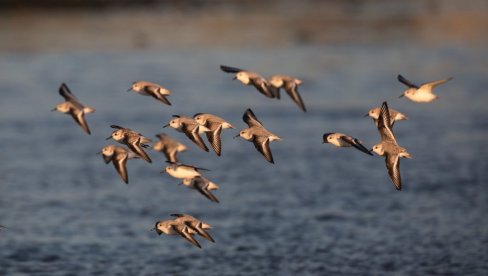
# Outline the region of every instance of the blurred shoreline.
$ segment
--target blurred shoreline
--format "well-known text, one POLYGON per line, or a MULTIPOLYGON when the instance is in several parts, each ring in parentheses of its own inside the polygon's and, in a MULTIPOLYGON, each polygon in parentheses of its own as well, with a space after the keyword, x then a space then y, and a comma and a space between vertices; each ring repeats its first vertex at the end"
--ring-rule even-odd
POLYGON ((488 16, 488 3, 484 1, 442 1, 434 0, 398 1, 378 0, 356 1, 230 1, 204 0, 196 1, 143 1, 136 5, 134 1, 62 1, 35 1, 11 1, 1 0, 0 5, 0 53, 18 52, 91 51, 103 51, 145 49, 200 48, 256 48, 294 47, 302 45, 341 45, 349 43, 376 44, 407 44, 412 41, 433 47, 449 45, 480 48, 488 46, 488 16))

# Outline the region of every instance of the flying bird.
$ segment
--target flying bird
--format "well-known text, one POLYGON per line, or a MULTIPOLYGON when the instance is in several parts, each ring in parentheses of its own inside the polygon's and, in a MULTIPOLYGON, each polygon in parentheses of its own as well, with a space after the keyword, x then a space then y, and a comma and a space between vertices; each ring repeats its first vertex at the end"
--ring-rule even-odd
POLYGON ((164 153, 165 156, 168 162, 170 162, 174 163, 178 162, 177 156, 177 153, 182 152, 187 150, 187 147, 183 144, 178 141, 173 139, 166 134, 165 133, 161 133, 156 135, 156 137, 160 139, 159 140, 153 143, 153 150, 158 151, 164 153))
POLYGON ((298 91, 298 87, 302 82, 302 81, 294 77, 283 75, 272 75, 268 81, 274 89, 272 89, 275 98, 280 99, 280 88, 283 88, 293 101, 306 113, 306 108, 302 99, 298 91))
POLYGON ((212 147, 218 156, 221 156, 222 147, 221 144, 221 133, 222 129, 235 128, 231 124, 226 121, 218 116, 206 113, 198 113, 193 116, 195 121, 209 129, 209 131, 205 132, 206 136, 212 147))
POLYGON ((252 142, 256 148, 263 156, 269 163, 274 163, 272 153, 270 148, 269 143, 273 141, 280 141, 281 138, 264 128, 263 124, 259 121, 251 109, 247 109, 243 116, 243 120, 248 124, 249 128, 241 130, 239 134, 233 138, 241 137, 246 140, 252 142))
POLYGON ((329 143, 337 147, 353 147, 369 155, 373 155, 367 148, 363 146, 361 142, 358 139, 342 133, 325 133, 323 136, 323 143, 329 143))
POLYGON ((113 145, 109 145, 104 147, 103 147, 99 154, 102 154, 103 159, 106 164, 112 162, 116 170, 120 176, 123 181, 128 185, 128 175, 126 165, 128 159, 135 158, 139 158, 139 156, 132 152, 122 147, 117 146, 113 145))
POLYGON ((219 201, 215 195, 213 195, 211 191, 219 189, 218 185, 205 178, 201 176, 196 176, 192 178, 185 178, 183 179, 181 184, 188 187, 188 188, 197 190, 199 192, 211 201, 219 203, 219 201))
POLYGON ((373 146, 372 151, 376 153, 381 156, 384 156, 387 170, 390 177, 397 190, 401 190, 402 186, 400 171, 399 157, 412 158, 411 154, 404 148, 398 145, 394 134, 391 128, 391 123, 390 114, 387 103, 383 102, 378 120, 378 127, 377 127, 381 137, 381 142, 373 146))
POLYGON ((200 170, 210 171, 208 169, 196 167, 194 166, 178 163, 169 163, 171 164, 167 166, 162 173, 165 172, 169 174, 171 176, 175 178, 182 179, 188 178, 190 179, 199 176, 201 176, 200 170))
POLYGON ((131 88, 128 89, 128 92, 133 91, 141 95, 148 96, 150 96, 159 101, 167 105, 171 105, 170 101, 165 97, 171 95, 171 91, 165 88, 158 84, 146 81, 135 81, 137 82, 133 82, 131 88))
POLYGON ((120 143, 124 144, 133 152, 142 158, 148 163, 152 163, 152 161, 143 148, 147 148, 150 146, 146 144, 153 141, 145 136, 128 128, 126 128, 116 125, 111 125, 110 127, 117 130, 112 132, 111 136, 107 137, 106 140, 108 140, 112 138, 116 141, 120 143))
POLYGON ((446 79, 438 80, 421 84, 420 86, 413 83, 405 78, 401 75, 398 75, 397 80, 402 83, 408 87, 404 92, 404 93, 398 97, 400 98, 404 96, 410 100, 414 102, 424 103, 428 103, 438 99, 438 96, 433 93, 433 89, 438 86, 445 83, 454 78, 450 77, 446 79))
POLYGON ((155 227, 150 230, 155 230, 158 235, 160 235, 163 233, 169 235, 179 235, 196 247, 201 248, 201 246, 197 240, 192 236, 197 232, 186 225, 184 221, 180 220, 181 221, 173 220, 163 220, 156 222, 155 227))
POLYGON ((59 111, 59 112, 71 115, 75 121, 87 134, 91 134, 89 127, 85 119, 85 114, 90 113, 94 113, 95 109, 92 108, 85 105, 81 104, 78 100, 72 93, 65 83, 62 83, 59 89, 59 93, 65 100, 65 102, 60 103, 53 109, 50 111, 59 111))
POLYGON ((171 119, 169 123, 162 127, 164 128, 169 126, 175 129, 180 132, 184 133, 187 137, 199 147, 208 153, 209 149, 203 141, 199 134, 211 131, 211 130, 204 126, 199 124, 195 119, 189 117, 177 115, 173 115, 173 119, 171 119))
MULTIPOLYGON (((404 114, 400 112, 393 109, 389 109, 389 113, 391 125, 390 127, 393 128, 395 121, 406 120, 409 118, 404 114)), ((378 120, 380 113, 381 107, 377 107, 370 109, 367 114, 364 115, 364 117, 371 117, 374 121, 376 126, 378 126, 378 120)))
POLYGON ((234 80, 237 79, 242 83, 246 85, 252 85, 261 93, 267 97, 271 98, 275 98, 272 88, 267 80, 258 74, 257 73, 229 66, 221 65, 220 68, 223 71, 227 73, 231 73, 235 74, 234 80))

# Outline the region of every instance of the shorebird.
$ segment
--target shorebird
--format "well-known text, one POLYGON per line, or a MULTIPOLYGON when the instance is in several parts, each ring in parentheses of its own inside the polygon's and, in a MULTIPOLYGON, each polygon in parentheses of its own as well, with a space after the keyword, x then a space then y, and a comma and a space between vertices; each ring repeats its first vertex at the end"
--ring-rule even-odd
POLYGON ((257 73, 237 68, 228 66, 220 65, 221 70, 227 73, 231 73, 235 74, 234 80, 237 79, 242 83, 246 85, 252 85, 261 93, 267 97, 274 98, 275 96, 268 81, 257 73))
POLYGON ((73 95, 65 83, 62 83, 59 89, 59 93, 65 100, 65 102, 59 104, 53 109, 50 111, 58 111, 62 113, 69 114, 71 115, 77 124, 81 126, 81 127, 87 134, 91 134, 89 127, 85 119, 84 115, 87 113, 92 113, 96 110, 80 103, 77 98, 73 95))
POLYGON ((181 184, 188 187, 189 188, 197 190, 199 192, 206 197, 211 201, 219 203, 219 201, 216 196, 211 193, 211 190, 215 190, 220 189, 218 185, 205 178, 201 176, 196 176, 192 178, 185 178, 183 179, 181 184))
POLYGON ((293 101, 306 113, 306 109, 302 99, 298 91, 298 86, 303 82, 296 78, 290 76, 282 75, 273 75, 268 81, 274 89, 272 89, 276 99, 280 99, 280 88, 283 88, 293 101))
POLYGON ((361 142, 357 139, 348 135, 340 133, 325 133, 323 136, 323 143, 329 143, 337 147, 353 147, 367 154, 372 155, 373 155, 367 148, 363 146, 361 142))
POLYGON ((166 134, 165 133, 161 133, 156 135, 156 137, 160 139, 158 141, 154 142, 153 146, 153 150, 161 152, 165 155, 168 162, 172 162, 174 163, 178 162, 176 155, 178 152, 182 152, 187 150, 187 147, 183 144, 173 139, 166 134))
POLYGON ((123 144, 127 145, 129 149, 149 163, 152 163, 152 161, 147 154, 142 148, 143 147, 145 148, 150 147, 146 144, 153 141, 147 138, 141 134, 130 129, 126 128, 116 125, 111 125, 110 127, 118 130, 114 130, 111 135, 105 139, 108 140, 112 138, 116 141, 123 144))
POLYGON ((210 229, 213 227, 212 226, 197 219, 190 215, 184 214, 171 214, 171 216, 176 217, 176 221, 182 222, 193 230, 199 235, 212 242, 216 242, 215 241, 206 230, 206 229, 210 229))
POLYGON ((421 84, 420 86, 413 83, 405 78, 401 75, 398 75, 397 80, 402 83, 408 87, 404 92, 404 93, 398 97, 400 98, 404 96, 413 102, 426 103, 432 102, 439 97, 433 93, 433 89, 438 86, 454 78, 451 77, 446 79, 438 80, 421 84))
MULTIPOLYGON (((389 109, 389 113, 391 125, 390 127, 392 128, 395 122, 395 121, 406 120, 409 118, 404 114, 398 111, 393 109, 389 109)), ((370 109, 367 114, 364 115, 364 117, 371 117, 374 121, 376 126, 378 126, 378 120, 380 113, 381 107, 377 107, 370 109)))
POLYGON ((192 235, 197 232, 189 227, 181 219, 180 221, 174 220, 163 220, 156 222, 155 227, 150 230, 155 230, 158 235, 160 235, 163 233, 169 235, 179 235, 195 246, 201 248, 201 246, 196 239, 192 235))
POLYGON ((197 167, 189 165, 177 163, 170 163, 165 169, 162 173, 165 172, 175 178, 182 179, 188 178, 190 179, 201 175, 199 171, 200 170, 210 171, 208 169, 202 168, 197 167))
POLYGON ((158 84, 150 82, 144 81, 135 81, 137 82, 133 82, 131 87, 126 91, 134 91, 139 94, 142 95, 146 96, 150 96, 159 101, 165 104, 170 105, 171 105, 170 101, 165 97, 170 95, 171 93, 172 92, 158 84))
POLYGON ((402 185, 400 172, 399 161, 399 157, 409 158, 409 159, 413 157, 408 153, 406 149, 398 145, 392 129, 391 130, 390 114, 387 103, 383 102, 378 120, 378 127, 377 127, 381 137, 381 142, 373 146, 372 150, 379 155, 385 157, 386 167, 389 175, 391 179, 397 190, 401 190, 402 185))
POLYGON ((128 185, 128 175, 126 165, 128 159, 135 158, 140 158, 136 154, 122 147, 117 146, 113 145, 110 145, 103 147, 99 154, 102 154, 103 159, 106 164, 112 162, 116 170, 120 176, 123 181, 128 185))
POLYGON ((251 109, 247 109, 243 116, 243 120, 248 124, 249 128, 241 130, 239 134, 233 138, 241 137, 246 140, 252 142, 256 148, 264 157, 269 163, 274 163, 273 157, 269 145, 270 142, 276 140, 280 142, 281 138, 264 128, 263 124, 259 121, 251 109))
POLYGON ((203 150, 208 152, 209 150, 199 135, 199 133, 209 132, 211 130, 206 127, 200 124, 192 118, 184 116, 176 115, 172 115, 173 119, 167 124, 163 128, 170 126, 178 131, 183 133, 192 141, 203 150))
POLYGON ((221 137, 220 137, 222 129, 235 128, 231 124, 227 122, 223 119, 215 115, 210 114, 206 113, 198 113, 193 116, 195 121, 209 129, 210 131, 205 132, 208 140, 211 144, 212 147, 217 155, 221 157, 221 149, 222 151, 221 142, 221 137))

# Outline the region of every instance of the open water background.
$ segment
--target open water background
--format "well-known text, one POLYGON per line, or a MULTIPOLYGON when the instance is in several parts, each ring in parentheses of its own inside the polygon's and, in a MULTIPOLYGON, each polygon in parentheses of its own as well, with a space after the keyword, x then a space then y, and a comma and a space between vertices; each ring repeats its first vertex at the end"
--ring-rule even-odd
POLYGON ((95 51, 7 52, 0 54, 0 138, 1 144, 0 179, 0 224, 9 228, 0 232, 0 275, 9 275, 388 275, 485 275, 488 270, 488 119, 488 53, 485 48, 452 43, 434 46, 415 43, 351 43, 338 45, 301 44, 277 48, 227 48, 95 51), (177 185, 179 181, 159 172, 166 166, 162 153, 149 151, 153 164, 131 159, 128 163, 130 185, 123 184, 111 164, 105 165, 96 152, 113 141, 103 140, 112 133, 109 124, 117 124, 137 130, 149 137, 164 131, 187 145, 189 150, 179 155, 182 162, 212 169, 204 174, 222 187, 214 193, 222 203, 214 204, 195 191, 177 185), (396 191, 387 175, 383 157, 368 156, 354 149, 341 149, 322 144, 323 132, 343 132, 359 138, 369 148, 380 139, 371 119, 361 117, 371 108, 386 99, 390 106, 408 115, 410 120, 395 123, 396 140, 414 156, 412 160, 401 159, 403 191, 396 191), (198 112, 209 112, 225 118, 238 129, 223 131, 223 156, 197 149, 182 133, 163 128, 173 114, 192 115, 198 112), (283 92, 281 101, 268 99, 219 70, 220 63, 258 71, 266 76, 277 73, 296 75, 304 81, 300 89, 309 112, 303 113, 283 92), (157 220, 168 218, 174 212, 191 214, 213 225, 211 234, 217 242, 213 244, 201 239, 202 250, 175 236, 159 236, 149 231, 157 220), (246 126, 240 117, 249 106, 268 129, 282 137, 284 141, 271 143, 276 165, 268 164, 249 142, 231 137, 246 126), (96 109, 96 113, 86 115, 93 134, 89 137, 66 115, 48 112, 63 99, 56 92, 61 82, 65 82, 82 102, 96 109), (405 88, 395 80, 398 73, 418 82, 454 76, 453 80, 437 88, 438 100, 430 104, 418 104, 397 98, 405 88), (147 97, 125 92, 132 82, 141 79, 159 82, 174 92, 169 98, 173 105, 166 106, 147 97))

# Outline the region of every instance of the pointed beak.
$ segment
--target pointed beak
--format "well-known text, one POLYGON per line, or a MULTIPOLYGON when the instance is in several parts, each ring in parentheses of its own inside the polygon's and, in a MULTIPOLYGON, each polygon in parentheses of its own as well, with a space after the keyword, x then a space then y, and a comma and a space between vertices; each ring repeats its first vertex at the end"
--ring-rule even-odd
POLYGON ((105 139, 106 140, 108 140, 112 138, 112 136, 110 136, 105 139))
POLYGON ((103 153, 102 152, 100 151, 95 154, 99 155, 103 153))
POLYGON ((234 75, 233 80, 236 80, 237 78, 237 76, 235 76, 234 75))
POLYGON ((373 152, 373 148, 368 151, 373 152))
POLYGON ((401 94, 398 98, 402 98, 404 95, 405 94, 401 94))
POLYGON ((162 127, 165 128, 169 126, 169 124, 167 124, 162 127))
POLYGON ((241 136, 240 135, 240 134, 237 135, 233 137, 235 139, 241 136))
POLYGON ((50 111, 52 112, 57 111, 57 107, 56 107, 51 110, 50 111))
POLYGON ((368 113, 363 116, 364 117, 368 117, 369 115, 369 113, 368 113))
POLYGON ((132 87, 128 89, 127 92, 128 92, 132 91, 132 87))

